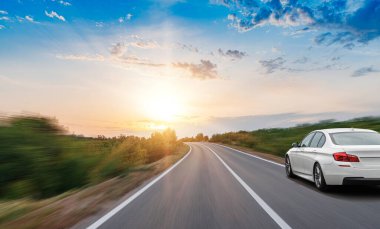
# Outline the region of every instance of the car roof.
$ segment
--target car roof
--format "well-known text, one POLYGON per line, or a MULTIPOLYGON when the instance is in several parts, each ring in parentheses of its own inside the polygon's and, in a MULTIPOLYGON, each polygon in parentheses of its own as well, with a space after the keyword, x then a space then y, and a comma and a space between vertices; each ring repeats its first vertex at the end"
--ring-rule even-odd
POLYGON ((329 134, 332 133, 350 132, 377 132, 372 130, 367 129, 351 128, 334 128, 332 129, 325 129, 319 130, 317 131, 321 131, 329 134))

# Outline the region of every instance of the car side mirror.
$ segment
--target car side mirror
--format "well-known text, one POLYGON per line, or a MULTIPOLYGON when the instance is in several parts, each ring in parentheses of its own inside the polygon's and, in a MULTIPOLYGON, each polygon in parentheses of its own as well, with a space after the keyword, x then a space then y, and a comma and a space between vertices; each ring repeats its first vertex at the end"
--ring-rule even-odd
POLYGON ((293 149, 294 148, 298 148, 299 147, 299 143, 297 142, 293 143, 292 144, 293 149))

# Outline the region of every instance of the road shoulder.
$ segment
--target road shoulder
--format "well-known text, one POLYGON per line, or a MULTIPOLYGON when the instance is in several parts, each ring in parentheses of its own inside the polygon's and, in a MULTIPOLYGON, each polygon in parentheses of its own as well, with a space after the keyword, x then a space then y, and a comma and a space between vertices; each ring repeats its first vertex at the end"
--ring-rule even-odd
POLYGON ((284 158, 270 154, 266 153, 258 152, 246 147, 239 146, 228 144, 219 143, 215 143, 215 144, 224 146, 232 148, 258 157, 275 162, 281 164, 285 163, 284 162, 284 158))

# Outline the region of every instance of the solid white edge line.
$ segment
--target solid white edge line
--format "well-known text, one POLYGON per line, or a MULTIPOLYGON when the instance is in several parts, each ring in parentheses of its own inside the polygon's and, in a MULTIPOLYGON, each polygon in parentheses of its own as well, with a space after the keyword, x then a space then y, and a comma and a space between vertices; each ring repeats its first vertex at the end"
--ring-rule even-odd
POLYGON ((284 167, 285 167, 284 165, 270 160, 262 158, 262 157, 257 156, 241 151, 230 147, 215 143, 212 143, 212 144, 223 147, 230 149, 235 151, 246 155, 251 157, 265 161, 270 163, 284 167))
POLYGON ((99 227, 108 220, 125 207, 144 192, 166 175, 171 171, 185 159, 188 157, 192 150, 192 147, 189 145, 190 148, 187 154, 173 165, 162 173, 152 181, 139 190, 123 202, 109 212, 105 215, 89 226, 88 225, 87 229, 95 229, 99 227))
POLYGON ((274 210, 257 194, 234 172, 223 160, 217 153, 207 146, 203 145, 207 148, 216 156, 227 169, 234 177, 244 188, 252 197, 266 212, 282 229, 291 229, 291 228, 274 210))

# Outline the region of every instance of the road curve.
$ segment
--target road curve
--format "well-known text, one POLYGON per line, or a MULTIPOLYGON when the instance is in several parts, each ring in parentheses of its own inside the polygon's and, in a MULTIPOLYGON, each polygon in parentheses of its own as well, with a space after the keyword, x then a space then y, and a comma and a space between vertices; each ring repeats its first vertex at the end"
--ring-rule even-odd
POLYGON ((216 144, 208 143, 190 143, 192 150, 190 154, 172 170, 126 205, 121 208, 105 221, 97 227, 100 228, 227 228, 377 228, 380 223, 380 188, 339 188, 327 194, 317 191, 311 183, 298 179, 291 180, 286 177, 282 166, 243 154, 216 144))

